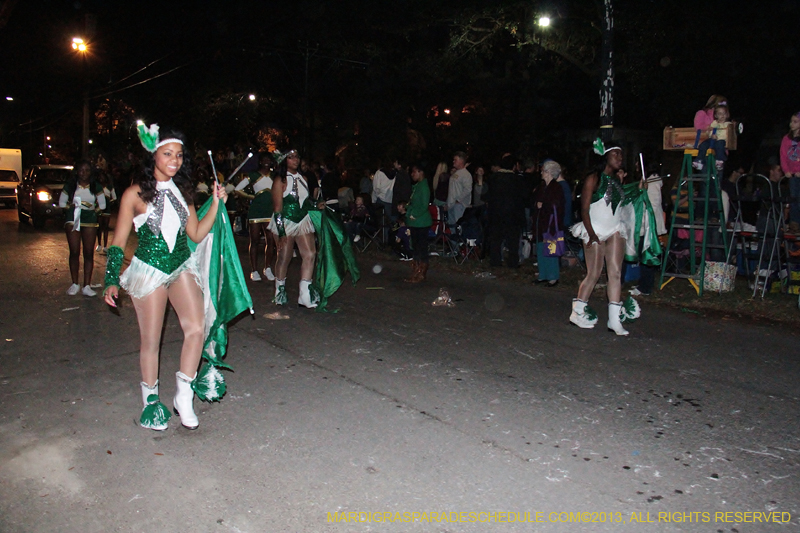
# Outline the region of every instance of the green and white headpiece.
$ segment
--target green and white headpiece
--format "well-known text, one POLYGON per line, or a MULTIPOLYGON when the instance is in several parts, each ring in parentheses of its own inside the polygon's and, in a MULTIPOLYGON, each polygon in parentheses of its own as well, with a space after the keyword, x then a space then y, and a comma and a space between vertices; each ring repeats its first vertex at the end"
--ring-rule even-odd
POLYGON ((609 152, 615 150, 621 150, 621 146, 613 145, 609 147, 605 147, 602 140, 599 136, 593 143, 593 149, 594 153, 603 156, 609 152))
POLYGON ((148 152, 153 153, 160 147, 169 143, 178 143, 183 145, 183 141, 177 138, 170 138, 162 140, 159 139, 159 126, 156 124, 151 124, 149 128, 145 125, 143 121, 139 120, 137 123, 138 134, 142 145, 148 152))
POLYGON ((292 154, 298 154, 297 150, 293 149, 283 153, 276 149, 272 154, 275 159, 277 164, 281 163, 292 154))

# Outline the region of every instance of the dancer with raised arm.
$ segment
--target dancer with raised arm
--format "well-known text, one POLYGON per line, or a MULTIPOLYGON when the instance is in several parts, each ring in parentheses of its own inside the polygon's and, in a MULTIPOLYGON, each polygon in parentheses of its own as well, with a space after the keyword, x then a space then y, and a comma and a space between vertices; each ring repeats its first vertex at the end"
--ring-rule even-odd
POLYGON ((121 199, 117 225, 112 245, 108 250, 104 297, 109 306, 116 307, 120 287, 126 290, 132 299, 140 329, 140 363, 142 378, 141 389, 144 408, 139 422, 142 427, 158 430, 167 430, 170 414, 159 398, 159 355, 161 335, 167 303, 171 304, 179 319, 184 335, 179 370, 176 374, 177 391, 173 401, 174 410, 180 417, 182 426, 195 430, 199 423, 193 408, 193 386, 203 351, 205 312, 198 260, 190 249, 188 241, 200 242, 208 235, 214 223, 219 205, 227 196, 224 187, 212 181, 212 196, 209 209, 203 219, 198 219, 192 200, 194 187, 190 177, 189 158, 185 156, 185 140, 179 132, 168 132, 160 138, 157 124, 147 128, 140 122, 139 129, 140 140, 148 153, 143 172, 125 192, 121 199), (132 227, 136 230, 139 243, 129 267, 120 275, 124 251, 132 227))

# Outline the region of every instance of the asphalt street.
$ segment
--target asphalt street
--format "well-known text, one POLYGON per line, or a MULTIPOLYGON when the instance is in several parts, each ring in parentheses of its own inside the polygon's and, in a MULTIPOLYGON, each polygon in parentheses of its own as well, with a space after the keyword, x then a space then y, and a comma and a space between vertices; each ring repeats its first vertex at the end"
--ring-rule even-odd
MULTIPOLYGON (((600 327, 584 331, 568 324, 572 292, 459 274, 432 265, 427 283, 414 286, 401 282, 409 265, 377 255, 360 255, 363 280, 345 286, 330 300, 337 313, 318 313, 288 305, 285 320, 274 320, 271 283, 249 283, 257 311, 230 327, 228 393, 219 404, 194 403, 201 423, 196 432, 181 428, 176 416, 165 433, 142 429, 136 424, 141 408, 138 361, 138 330, 132 305, 126 300, 117 316, 98 298, 68 295, 67 245, 62 230, 50 223, 43 231, 18 222, 15 210, 1 209, 0 218, 0 532, 491 532, 763 532, 800 530, 798 387, 800 372, 797 333, 777 325, 693 314, 643 303, 643 315, 622 339, 600 327), (454 300, 454 307, 431 306, 443 286, 454 300)), ((167 315, 161 363, 161 398, 170 407, 182 335, 174 313, 167 315)), ((297 299, 298 259, 294 260, 287 285, 290 303, 297 299)), ((592 303, 605 323, 604 295, 596 291, 592 303)), ((106 258, 95 256, 95 282, 101 282, 106 258)))

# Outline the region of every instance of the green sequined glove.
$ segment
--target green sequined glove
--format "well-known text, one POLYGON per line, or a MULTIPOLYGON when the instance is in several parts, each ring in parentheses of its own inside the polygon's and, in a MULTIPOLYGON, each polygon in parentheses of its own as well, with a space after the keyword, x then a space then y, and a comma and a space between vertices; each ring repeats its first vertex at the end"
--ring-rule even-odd
POLYGON ((277 212, 273 215, 275 222, 275 224, 278 230, 279 237, 285 237, 286 235, 285 226, 282 214, 283 213, 277 212))
POLYGON ((110 246, 107 251, 107 258, 106 271, 104 283, 106 289, 111 286, 120 287, 120 273, 124 256, 124 251, 118 246, 110 246))

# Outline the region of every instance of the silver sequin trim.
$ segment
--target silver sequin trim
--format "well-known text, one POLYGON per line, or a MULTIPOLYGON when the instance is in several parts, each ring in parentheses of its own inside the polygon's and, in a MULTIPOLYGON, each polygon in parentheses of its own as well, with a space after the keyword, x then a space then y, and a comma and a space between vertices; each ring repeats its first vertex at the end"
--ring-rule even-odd
POLYGON ((159 236, 161 232, 161 225, 163 217, 163 213, 165 204, 165 198, 168 198, 178 215, 181 222, 181 228, 180 232, 183 233, 188 219, 188 213, 180 201, 170 189, 160 189, 157 194, 153 211, 147 220, 147 224, 154 235, 159 236))

